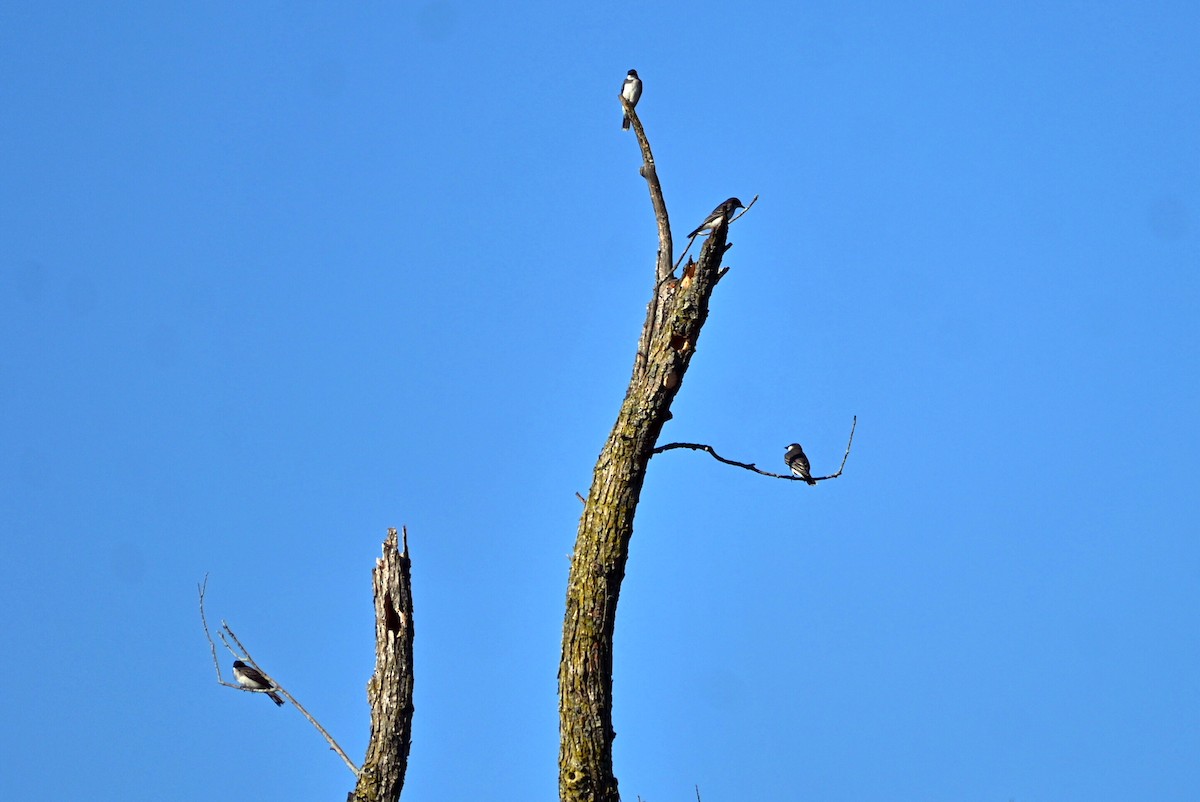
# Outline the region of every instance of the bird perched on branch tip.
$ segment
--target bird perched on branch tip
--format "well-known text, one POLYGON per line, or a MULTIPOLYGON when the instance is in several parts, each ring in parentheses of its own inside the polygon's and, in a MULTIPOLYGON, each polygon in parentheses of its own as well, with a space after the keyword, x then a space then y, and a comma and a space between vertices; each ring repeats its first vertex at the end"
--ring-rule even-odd
POLYGON ((793 475, 802 479, 809 485, 816 485, 816 480, 812 479, 810 473, 810 463, 800 444, 794 443, 788 446, 785 452, 785 461, 793 475))
MULTIPOLYGON (((642 92, 642 82, 635 69, 629 70, 622 86, 621 95, 631 106, 636 107, 642 92)), ((628 115, 623 115, 622 130, 628 130, 630 127, 630 121, 628 115)))
POLYGON ((723 222, 726 222, 732 218, 737 209, 745 208, 738 198, 734 197, 728 199, 715 208, 700 226, 688 234, 689 238, 695 236, 702 231, 711 231, 723 222))
POLYGON ((239 660, 234 660, 233 665, 233 673, 237 682, 244 687, 251 689, 265 692, 278 707, 284 705, 284 700, 271 690, 276 687, 261 672, 239 660))

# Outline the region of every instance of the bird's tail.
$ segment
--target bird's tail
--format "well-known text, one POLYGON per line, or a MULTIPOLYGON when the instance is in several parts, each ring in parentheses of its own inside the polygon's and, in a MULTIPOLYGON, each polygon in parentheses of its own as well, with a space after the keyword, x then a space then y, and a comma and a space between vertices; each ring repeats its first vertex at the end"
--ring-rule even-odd
POLYGON ((806 477, 805 480, 807 484, 811 486, 815 486, 818 482, 816 480, 810 477, 806 477))
POLYGON ((624 116, 622 123, 622 130, 629 130, 630 126, 630 121, 628 116, 624 116))
POLYGON ((284 706, 284 701, 279 695, 274 692, 268 692, 267 696, 268 695, 274 703, 278 706, 284 706))

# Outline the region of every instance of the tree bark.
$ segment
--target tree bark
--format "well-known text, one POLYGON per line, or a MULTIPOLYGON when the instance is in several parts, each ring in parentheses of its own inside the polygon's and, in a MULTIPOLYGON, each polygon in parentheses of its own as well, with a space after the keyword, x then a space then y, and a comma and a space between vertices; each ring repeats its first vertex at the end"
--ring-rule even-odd
POLYGON ((681 385, 708 313, 710 297, 722 274, 721 262, 726 249, 727 221, 713 231, 702 247, 698 264, 689 262, 681 279, 670 278, 672 254, 666 211, 649 147, 636 114, 625 104, 641 146, 644 160, 642 175, 648 180, 660 233, 655 290, 649 308, 632 377, 615 424, 597 460, 579 527, 569 575, 559 676, 560 722, 559 791, 562 802, 617 802, 619 794, 612 763, 612 650, 616 608, 627 559, 634 518, 648 464, 664 424, 671 418, 670 406, 681 385))
POLYGON ((413 714, 413 606, 409 556, 405 531, 402 552, 398 550, 398 530, 390 529, 383 545, 383 554, 373 573, 373 581, 376 618, 376 670, 368 684, 368 696, 371 707, 371 729, 370 740, 355 790, 348 797, 348 802, 394 802, 399 799, 403 786, 411 743, 411 726, 413 714))

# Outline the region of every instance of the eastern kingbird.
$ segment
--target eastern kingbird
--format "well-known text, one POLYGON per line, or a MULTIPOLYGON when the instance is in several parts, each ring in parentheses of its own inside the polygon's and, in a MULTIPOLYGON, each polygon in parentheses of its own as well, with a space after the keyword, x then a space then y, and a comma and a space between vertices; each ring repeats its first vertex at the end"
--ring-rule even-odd
POLYGON ((260 691, 266 691, 268 695, 277 706, 283 706, 284 700, 271 690, 275 687, 261 672, 239 660, 234 660, 233 665, 233 673, 237 682, 244 687, 260 691))
POLYGON ((785 452, 785 461, 794 476, 801 478, 809 485, 814 485, 818 482, 810 477, 810 463, 800 444, 794 443, 788 446, 785 452))
POLYGON ((717 207, 713 211, 703 223, 688 235, 690 238, 705 230, 711 231, 723 222, 726 222, 732 218, 736 210, 744 207, 739 199, 735 198, 729 198, 717 207))
MULTIPOLYGON (((642 91, 642 83, 636 71, 631 69, 625 78, 621 92, 621 96, 632 106, 636 106, 641 95, 642 91)), ((627 115, 623 116, 622 129, 627 131, 630 127, 630 121, 627 115)))

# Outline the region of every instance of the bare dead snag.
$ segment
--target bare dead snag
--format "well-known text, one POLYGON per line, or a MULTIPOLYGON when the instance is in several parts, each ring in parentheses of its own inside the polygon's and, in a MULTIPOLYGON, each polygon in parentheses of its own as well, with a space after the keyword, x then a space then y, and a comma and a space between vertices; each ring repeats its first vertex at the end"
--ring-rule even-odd
POLYGON ((664 281, 673 268, 670 231, 655 167, 640 120, 631 106, 623 104, 639 140, 643 156, 642 174, 648 181, 660 236, 654 289, 630 383, 616 422, 598 458, 580 522, 570 568, 559 677, 560 713, 559 791, 562 802, 617 802, 619 795, 612 763, 612 649, 616 608, 627 559, 634 517, 649 460, 691 360, 702 327, 707 318, 710 297, 722 274, 721 261, 726 250, 727 222, 716 228, 702 246, 698 262, 688 266, 679 280, 664 281))
POLYGON ((406 528, 403 534, 403 551, 398 550, 398 530, 390 529, 383 545, 383 553, 373 572, 373 582, 376 618, 376 670, 368 684, 368 697, 371 708, 371 734, 364 761, 355 790, 348 797, 348 802, 394 802, 399 799, 403 786, 411 744, 411 726, 414 709, 413 702, 413 605, 406 528))

